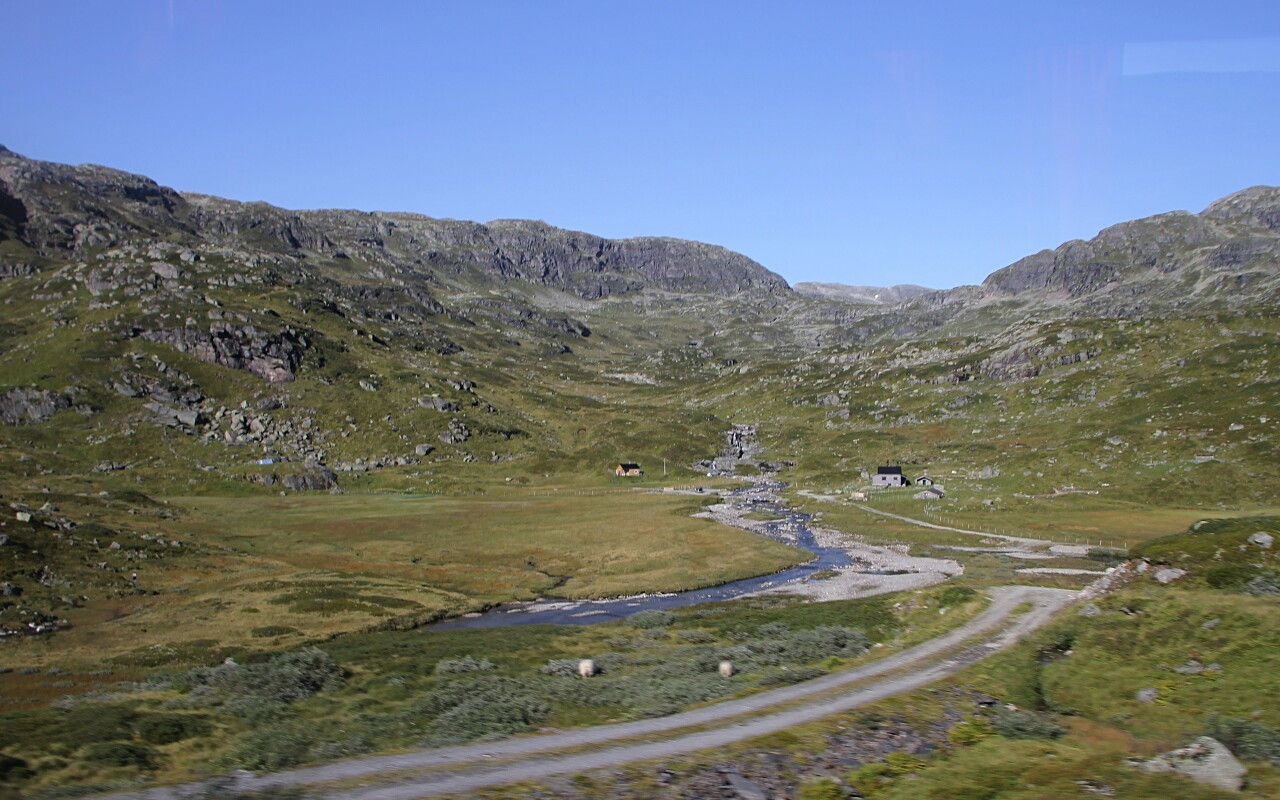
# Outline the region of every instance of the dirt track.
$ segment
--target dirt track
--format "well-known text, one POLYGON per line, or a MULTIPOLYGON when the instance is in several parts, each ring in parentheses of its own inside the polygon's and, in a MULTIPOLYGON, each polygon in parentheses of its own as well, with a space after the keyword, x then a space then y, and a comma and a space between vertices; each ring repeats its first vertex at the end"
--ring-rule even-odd
MULTIPOLYGON (((434 749, 399 755, 352 759, 321 766, 260 776, 242 772, 234 782, 234 790, 246 791, 275 786, 319 784, 330 781, 347 781, 347 788, 330 792, 317 785, 310 790, 323 796, 351 800, 399 800, 470 791, 486 786, 612 767, 634 761, 673 757, 770 733, 920 687, 948 675, 1008 645, 1045 622, 1078 594, 1072 591, 1024 586, 994 588, 990 607, 955 631, 864 666, 802 683, 666 717, 495 742, 434 749), (623 738, 671 734, 660 740, 595 748, 623 738), (857 683, 848 691, 805 704, 807 698, 857 683), (1032 610, 1017 615, 1012 612, 1022 603, 1032 603, 1032 610), (585 751, 561 755, 553 751, 586 747, 585 751), (711 725, 702 731, 679 733, 679 729, 711 725), (413 770, 437 769, 434 773, 411 776, 413 770), (768 711, 771 707, 800 702, 784 710, 768 711), (735 721, 730 718, 751 713, 761 715, 735 721), (358 779, 363 785, 350 789, 352 779, 358 779)), ((199 784, 111 795, 111 800, 175 800, 202 790, 199 784)))

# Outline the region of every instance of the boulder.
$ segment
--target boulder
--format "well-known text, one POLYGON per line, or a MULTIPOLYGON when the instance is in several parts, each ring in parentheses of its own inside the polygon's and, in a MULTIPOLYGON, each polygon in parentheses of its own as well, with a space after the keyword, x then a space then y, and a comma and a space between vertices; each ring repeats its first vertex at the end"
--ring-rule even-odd
POLYGON ((454 412, 460 409, 456 403, 437 397, 419 397, 416 402, 423 408, 430 409, 442 412, 454 412))
POLYGON ((1244 784, 1246 770, 1225 745, 1211 737, 1204 736, 1197 739, 1190 745, 1167 752, 1145 762, 1140 761, 1133 765, 1147 773, 1171 772, 1184 776, 1198 783, 1229 791, 1240 791, 1244 784))
POLYGON ((1185 570, 1174 568, 1163 568, 1156 571, 1154 574, 1155 579, 1162 585, 1166 585, 1185 576, 1187 574, 1185 570))
POLYGON ((1249 536, 1247 540, 1249 543, 1265 549, 1271 548, 1274 542, 1274 537, 1266 532, 1258 531, 1249 536))
POLYGON ((740 800, 769 800, 769 795, 762 787, 738 773, 731 772, 726 775, 729 787, 733 792, 734 796, 740 800))

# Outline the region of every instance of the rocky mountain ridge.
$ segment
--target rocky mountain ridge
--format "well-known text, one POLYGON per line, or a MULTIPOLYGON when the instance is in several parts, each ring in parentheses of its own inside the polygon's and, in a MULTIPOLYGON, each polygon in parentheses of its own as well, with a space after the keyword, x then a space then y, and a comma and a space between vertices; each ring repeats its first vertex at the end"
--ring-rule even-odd
MULTIPOLYGON (((836 438, 865 431, 910 440, 917 425, 1001 412, 988 401, 1039 403, 1021 396, 1024 383, 1083 381, 1078 397, 1094 397, 1105 369, 1132 377, 1156 362, 1166 371, 1205 354, 1235 365, 1238 353, 1215 354, 1241 341, 1266 342, 1268 328, 1233 319, 1239 314, 1270 314, 1277 303, 1280 190, 1258 187, 1224 198, 1199 214, 1177 212, 1113 226, 1088 242, 1071 242, 996 271, 983 285, 951 289, 789 286, 748 258, 715 246, 669 239, 609 240, 532 221, 462 222, 406 214, 331 210, 297 211, 172 191, 142 177, 101 167, 48 164, 3 151, 0 155, 0 363, 0 400, 14 455, 35 459, 57 450, 54 430, 90 446, 56 457, 70 471, 143 463, 241 479, 248 453, 271 460, 271 475, 285 458, 315 474, 397 469, 445 483, 459 464, 536 462, 544 475, 661 449, 671 463, 695 463, 735 419, 821 426, 836 438), (1154 326, 1133 355, 1122 328, 1130 319, 1154 326)), ((1270 380, 1265 357, 1222 373, 1236 383, 1270 380)))
POLYGON ((71 166, 31 160, 0 147, 0 240, 17 240, 44 257, 79 254, 95 247, 107 247, 154 238, 176 244, 251 248, 294 259, 360 260, 373 265, 426 274, 447 284, 451 277, 470 276, 496 282, 519 281, 556 288, 591 299, 653 287, 669 291, 730 295, 745 291, 786 291, 786 281, 746 257, 717 246, 659 237, 610 240, 529 220, 497 220, 487 224, 425 217, 421 215, 337 210, 289 211, 261 203, 242 203, 203 195, 178 193, 147 178, 96 165, 71 166))

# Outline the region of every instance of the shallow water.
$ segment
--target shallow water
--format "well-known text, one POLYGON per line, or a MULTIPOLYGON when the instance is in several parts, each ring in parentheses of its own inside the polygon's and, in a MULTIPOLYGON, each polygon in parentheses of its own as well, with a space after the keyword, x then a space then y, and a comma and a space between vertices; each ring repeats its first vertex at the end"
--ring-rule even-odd
POLYGON ((780 515, 781 519, 764 523, 766 536, 810 552, 815 557, 807 563, 772 574, 743 579, 718 586, 676 593, 648 595, 600 600, 576 601, 548 598, 532 602, 504 604, 481 614, 453 618, 423 626, 426 631, 463 629, 531 624, 570 624, 583 625, 623 618, 644 610, 672 608, 731 599, 787 582, 799 580, 818 571, 851 565, 852 561, 846 551, 840 548, 819 546, 809 526, 809 515, 794 511, 779 502, 760 500, 761 488, 755 485, 725 494, 725 500, 746 504, 748 511, 762 511, 780 515))

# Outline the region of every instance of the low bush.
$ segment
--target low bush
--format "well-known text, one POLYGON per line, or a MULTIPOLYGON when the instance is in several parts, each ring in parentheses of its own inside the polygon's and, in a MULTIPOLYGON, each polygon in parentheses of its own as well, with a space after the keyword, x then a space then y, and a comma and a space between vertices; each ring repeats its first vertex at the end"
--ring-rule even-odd
POLYGON ((950 728, 946 735, 949 742, 958 745, 970 745, 975 744, 989 737, 996 732, 992 724, 986 717, 978 717, 960 722, 950 728))
POLYGON ((540 669, 544 674, 562 677, 577 677, 580 660, 576 659, 551 659, 540 669))
POLYGON ((63 719, 61 726, 64 732, 63 740, 73 747, 77 747, 97 743, 131 739, 134 733, 134 723, 139 715, 131 708, 115 705, 86 704, 70 710, 63 719))
POLYGON ((25 760, 7 755, 0 754, 0 782, 9 782, 26 779, 34 774, 25 760))
POLYGON ((313 646, 301 650, 280 654, 263 663, 242 665, 226 664, 212 668, 195 668, 176 678, 175 685, 193 687, 191 694, 195 695, 200 687, 209 687, 209 691, 200 692, 198 699, 205 704, 214 705, 220 702, 235 706, 238 712, 251 711, 258 707, 292 703, 338 685, 345 673, 328 653, 313 646))
POLYGON ((1065 733, 1065 729, 1053 715, 1028 711, 1016 711, 1002 710, 992 721, 992 726, 999 735, 1012 739, 1057 739, 1065 733))
POLYGON ((317 743, 317 731, 315 726, 298 723, 278 723, 260 728, 242 739, 222 760, 229 766, 258 771, 275 771, 292 767, 305 762, 308 758, 312 747, 317 743))
POLYGON ((950 586, 940 591, 937 597, 937 601, 940 606, 945 607, 956 606, 971 600, 978 594, 975 590, 969 587, 959 586, 950 586))
POLYGON ((636 629, 649 629, 665 627, 670 625, 675 621, 675 616, 672 612, 652 609, 638 612, 626 618, 626 624, 636 629))
POLYGON ((1246 760, 1267 761, 1274 765, 1280 766, 1280 730, 1274 729, 1252 720, 1238 717, 1223 718, 1216 714, 1209 717, 1205 727, 1205 733, 1223 743, 1238 757, 1246 760))
POLYGON ((162 745, 209 733, 213 729, 206 718, 187 714, 171 714, 149 714, 139 719, 135 727, 140 738, 149 743, 162 745))
POLYGON ((461 657, 442 660, 435 665, 435 672, 443 674, 464 673, 495 670, 496 666, 486 658, 476 659, 469 655, 465 655, 461 657))
POLYGON ((156 752, 149 747, 133 743, 132 742, 99 742, 88 746, 81 753, 81 761, 105 766, 124 767, 134 766, 143 769, 154 769, 156 765, 156 752))
POLYGON ((796 797, 800 800, 843 800, 846 796, 845 790, 831 778, 817 778, 802 783, 798 789, 796 797))
POLYGON ((807 681, 828 674, 824 669, 810 667, 795 669, 785 670, 766 676, 760 680, 760 686, 764 687, 773 686, 788 685, 807 681))

